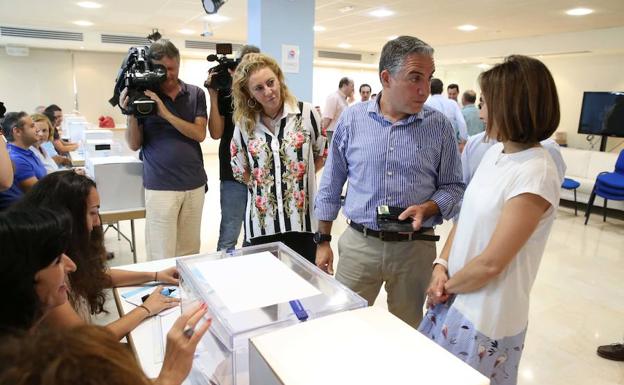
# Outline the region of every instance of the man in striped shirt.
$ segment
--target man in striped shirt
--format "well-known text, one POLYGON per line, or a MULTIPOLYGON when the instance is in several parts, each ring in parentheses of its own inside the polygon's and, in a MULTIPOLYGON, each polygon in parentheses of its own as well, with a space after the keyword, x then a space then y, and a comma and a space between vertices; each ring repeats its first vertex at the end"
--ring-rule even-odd
POLYGON ((318 243, 316 265, 332 275, 333 254, 329 243, 332 223, 336 218, 341 207, 340 197, 343 185, 348 180, 348 190, 344 203, 344 213, 350 221, 350 227, 342 235, 339 242, 340 258, 336 274, 338 280, 365 298, 371 306, 384 282, 388 297, 388 307, 391 312, 416 328, 422 317, 422 309, 436 251, 435 242, 412 239, 418 234, 433 235, 433 226, 453 217, 465 187, 462 178, 461 165, 453 128, 442 112, 423 106, 430 92, 430 81, 434 71, 433 48, 415 37, 402 36, 387 43, 382 50, 379 68, 383 90, 376 100, 357 104, 345 110, 339 119, 315 204, 315 212, 319 222, 319 231, 315 237, 318 243), (399 219, 412 218, 413 233, 380 232, 376 219, 376 209, 380 204, 405 208, 399 219))

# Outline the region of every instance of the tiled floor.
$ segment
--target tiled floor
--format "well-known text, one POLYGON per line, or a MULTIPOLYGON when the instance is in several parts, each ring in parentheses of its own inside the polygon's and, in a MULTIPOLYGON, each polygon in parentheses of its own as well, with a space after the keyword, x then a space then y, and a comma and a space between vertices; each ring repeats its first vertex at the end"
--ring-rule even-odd
MULTIPOLYGON (((582 215, 575 217, 572 208, 560 208, 548 243, 531 297, 531 311, 525 350, 520 368, 519 384, 582 385, 590 384, 611 385, 624 385, 624 362, 613 362, 598 357, 595 352, 597 346, 624 339, 624 221, 610 218, 604 223, 599 215, 593 216, 589 224, 584 227, 582 215)), ((202 253, 216 250, 220 212, 219 199, 218 165, 216 156, 205 157, 209 179, 209 191, 206 196, 202 227, 202 253)), ((110 265, 124 265, 132 262, 132 256, 125 240, 118 241, 113 231, 109 231, 106 236, 106 247, 117 255, 110 265)), ((145 261, 144 228, 143 220, 138 220, 136 224, 138 260, 145 261)), ((443 237, 438 244, 439 252, 451 227, 445 223, 435 231, 443 237)), ((340 234, 347 225, 342 219, 335 222, 333 234, 340 234)), ((386 307, 383 290, 374 306, 386 307)), ((111 299, 108 303, 112 318, 116 311, 111 299)), ((122 231, 129 233, 129 223, 121 223, 122 231)), ((337 236, 332 243, 337 255, 337 236)))

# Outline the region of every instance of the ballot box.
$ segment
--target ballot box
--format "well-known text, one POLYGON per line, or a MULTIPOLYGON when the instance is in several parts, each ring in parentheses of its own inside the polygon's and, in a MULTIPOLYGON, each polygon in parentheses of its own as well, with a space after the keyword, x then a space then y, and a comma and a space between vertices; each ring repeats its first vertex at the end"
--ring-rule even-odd
POLYGON ((114 136, 113 131, 105 129, 88 129, 83 131, 82 141, 93 140, 108 140, 112 141, 114 136))
POLYGON ((189 380, 193 384, 205 383, 243 385, 249 385, 249 338, 336 313, 368 306, 366 301, 283 244, 278 242, 235 250, 229 253, 222 252, 178 259, 177 266, 180 275, 181 301, 182 311, 198 302, 207 303, 212 325, 200 343, 189 380))
POLYGON ((100 212, 121 211, 143 209, 145 206, 145 202, 143 182, 143 165, 141 161, 132 156, 108 156, 104 157, 90 156, 86 158, 85 167, 87 175, 96 182, 101 203, 100 212))
POLYGON ((347 384, 368 385, 390 384, 395 385, 431 384, 440 385, 490 385, 489 379, 384 309, 376 306, 336 314, 250 338, 249 355, 250 385, 343 385, 347 384))
POLYGON ((90 157, 105 157, 113 155, 114 143, 112 139, 88 139, 83 142, 85 157, 86 159, 90 157))
POLYGON ((82 140, 84 131, 89 130, 92 126, 86 119, 85 117, 81 116, 67 114, 65 115, 61 126, 62 132, 62 139, 64 139, 74 143, 78 143, 82 140))

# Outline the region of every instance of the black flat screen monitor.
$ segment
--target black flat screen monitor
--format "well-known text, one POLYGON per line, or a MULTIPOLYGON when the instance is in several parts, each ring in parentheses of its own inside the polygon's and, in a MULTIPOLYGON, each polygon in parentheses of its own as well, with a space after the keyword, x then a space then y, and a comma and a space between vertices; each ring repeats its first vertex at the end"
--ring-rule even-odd
POLYGON ((578 130, 578 134, 597 135, 620 137, 624 137, 624 92, 584 92, 578 130))

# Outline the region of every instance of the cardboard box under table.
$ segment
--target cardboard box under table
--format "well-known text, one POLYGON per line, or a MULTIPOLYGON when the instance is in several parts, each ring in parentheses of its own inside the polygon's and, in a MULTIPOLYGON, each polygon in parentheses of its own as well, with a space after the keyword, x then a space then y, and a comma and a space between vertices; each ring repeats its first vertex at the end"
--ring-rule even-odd
POLYGON ((141 161, 131 156, 110 156, 108 157, 89 157, 86 161, 86 171, 87 175, 96 181, 101 203, 100 211, 136 210, 145 208, 145 201, 143 183, 143 165, 141 161))
POLYGON ((254 337, 250 339, 250 371, 251 385, 346 385, 350 384, 365 385, 411 385, 415 384, 442 385, 490 385, 489 379, 384 309, 376 307, 367 308, 344 312, 254 337))
POLYGON ((182 310, 199 301, 207 304, 212 321, 211 327, 200 343, 189 380, 193 383, 204 383, 242 385, 249 385, 249 365, 248 344, 249 338, 309 320, 352 309, 367 307, 366 301, 280 242, 234 250, 232 254, 218 253, 178 259, 177 266, 180 276, 182 310))

